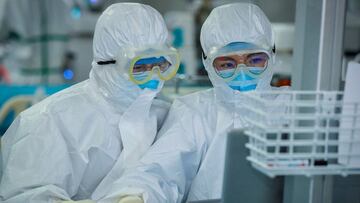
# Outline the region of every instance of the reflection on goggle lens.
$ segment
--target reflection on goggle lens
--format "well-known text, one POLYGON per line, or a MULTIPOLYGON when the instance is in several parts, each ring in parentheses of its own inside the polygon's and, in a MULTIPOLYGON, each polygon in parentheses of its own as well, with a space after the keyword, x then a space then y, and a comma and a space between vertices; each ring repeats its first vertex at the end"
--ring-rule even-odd
POLYGON ((153 68, 158 67, 161 72, 165 72, 171 65, 171 63, 162 56, 160 57, 153 57, 141 59, 137 61, 134 65, 133 69, 133 73, 137 73, 142 72, 151 71, 153 68))
MULTIPOLYGON (((235 70, 239 64, 243 64, 247 67, 254 67, 261 68, 264 70, 266 69, 268 60, 269 60, 269 56, 265 53, 259 52, 261 53, 255 53, 239 55, 235 55, 221 56, 216 58, 213 62, 213 66, 217 72, 220 71, 233 69, 235 72, 235 70)), ((253 74, 259 74, 258 70, 253 74)))

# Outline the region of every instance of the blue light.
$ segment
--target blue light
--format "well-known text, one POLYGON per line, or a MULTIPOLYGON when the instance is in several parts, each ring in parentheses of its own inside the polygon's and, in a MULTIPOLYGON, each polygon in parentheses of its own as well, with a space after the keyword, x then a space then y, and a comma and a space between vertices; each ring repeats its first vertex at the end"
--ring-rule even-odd
POLYGON ((72 70, 68 69, 66 69, 63 73, 63 75, 66 80, 70 80, 73 79, 74 74, 72 70))
POLYGON ((71 11, 71 14, 74 19, 79 19, 81 16, 81 11, 80 7, 73 7, 71 11))
POLYGON ((90 0, 88 1, 92 4, 94 4, 98 3, 98 0, 90 0))

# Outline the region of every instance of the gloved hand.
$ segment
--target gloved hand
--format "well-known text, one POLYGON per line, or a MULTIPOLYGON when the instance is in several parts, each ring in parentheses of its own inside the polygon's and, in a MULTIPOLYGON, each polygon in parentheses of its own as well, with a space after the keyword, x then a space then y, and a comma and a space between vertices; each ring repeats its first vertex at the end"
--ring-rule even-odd
POLYGON ((144 203, 143 199, 141 197, 137 196, 126 196, 122 198, 121 198, 119 202, 117 203, 144 203))
POLYGON ((95 201, 91 200, 87 200, 73 201, 69 200, 71 201, 61 201, 61 203, 97 203, 95 201))

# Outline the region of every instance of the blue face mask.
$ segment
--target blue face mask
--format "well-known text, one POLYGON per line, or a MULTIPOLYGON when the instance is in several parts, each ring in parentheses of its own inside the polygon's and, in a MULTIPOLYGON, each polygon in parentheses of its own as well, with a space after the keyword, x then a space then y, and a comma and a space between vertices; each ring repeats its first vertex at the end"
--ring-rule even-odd
MULTIPOLYGON (((139 84, 138 86, 142 89, 148 88, 149 89, 155 90, 157 89, 160 82, 159 80, 154 78, 143 84, 139 84)), ((149 73, 148 72, 144 72, 142 73, 137 74, 135 75, 134 73, 134 77, 135 79, 140 81, 144 79, 148 76, 149 73)))
MULTIPOLYGON (((230 88, 235 89, 233 90, 243 91, 241 92, 255 90, 257 86, 258 80, 258 78, 255 78, 247 74, 246 74, 242 69, 235 78, 230 81, 226 82, 230 88)), ((228 78, 232 77, 234 71, 232 70, 222 70, 224 71, 220 71, 219 74, 222 78, 228 78)), ((255 73, 262 70, 259 70, 259 68, 255 67, 251 68, 248 69, 251 69, 251 72, 255 73)))
POLYGON ((159 80, 151 80, 143 84, 138 85, 141 89, 145 89, 146 88, 150 89, 155 90, 158 88, 159 84, 159 80))

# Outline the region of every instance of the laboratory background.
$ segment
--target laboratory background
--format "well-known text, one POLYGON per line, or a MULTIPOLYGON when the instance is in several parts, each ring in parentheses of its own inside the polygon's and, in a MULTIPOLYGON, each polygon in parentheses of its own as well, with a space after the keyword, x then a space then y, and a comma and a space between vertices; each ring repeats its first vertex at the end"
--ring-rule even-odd
MULTIPOLYGON (((95 25, 99 16, 111 4, 126 1, 114 0, 0 0, 0 136, 2 136, 19 113, 47 97, 72 85, 88 79, 93 57, 92 46, 95 25)), ((316 91, 344 91, 349 63, 354 62, 358 64, 360 60, 360 0, 250 0, 263 10, 271 22, 275 33, 276 63, 273 67, 274 74, 271 82, 272 86, 290 86, 293 90, 316 91)), ((243 1, 229 0, 140 0, 127 2, 136 2, 151 5, 163 15, 169 31, 169 44, 178 50, 181 57, 180 67, 176 76, 165 84, 160 97, 171 102, 177 97, 212 87, 202 62, 202 51, 200 43, 200 31, 202 24, 213 8, 220 5, 243 1)), ((253 191, 252 180, 255 176, 263 181, 278 181, 274 189, 280 191, 281 203, 302 203, 306 202, 317 203, 360 203, 360 183, 359 172, 331 174, 326 173, 298 175, 282 173, 278 176, 267 175, 254 168, 232 172, 233 180, 240 179, 250 184, 246 192, 258 197, 269 193, 262 188, 253 191)), ((269 202, 278 202, 269 198, 269 202)), ((360 90, 360 86, 354 89, 360 90)))

